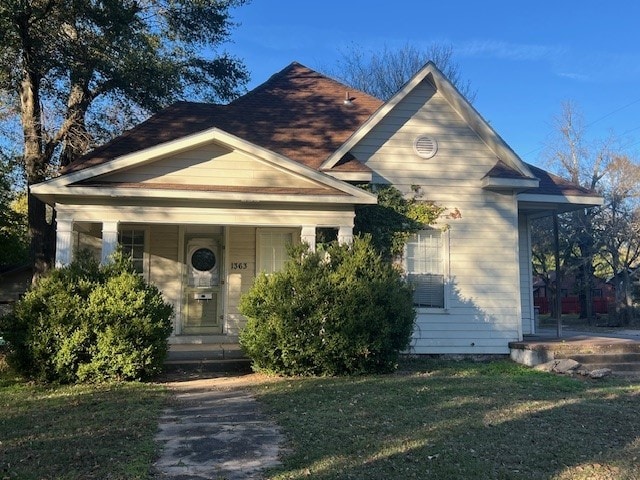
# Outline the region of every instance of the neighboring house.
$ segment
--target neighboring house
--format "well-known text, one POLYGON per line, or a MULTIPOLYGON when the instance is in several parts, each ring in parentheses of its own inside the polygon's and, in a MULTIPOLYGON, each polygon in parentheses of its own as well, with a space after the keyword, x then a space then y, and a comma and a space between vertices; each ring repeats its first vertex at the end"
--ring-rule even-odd
POLYGON ((600 204, 599 196, 523 162, 432 63, 428 63, 387 103, 339 83, 294 62, 254 90, 227 105, 177 103, 67 167, 60 176, 32 187, 32 192, 57 210, 57 265, 69 263, 76 248, 89 246, 106 259, 119 243, 132 255, 138 270, 161 289, 177 311, 171 342, 211 342, 238 335, 245 322, 238 310, 240 296, 249 289, 257 273, 279 270, 286 258, 286 243, 304 241, 314 247, 318 228, 335 228, 339 242, 352 241, 355 205, 376 203, 375 196, 354 185, 367 183, 392 184, 408 195, 417 184, 427 199, 447 208, 440 222, 411 237, 404 260, 408 276, 416 283, 417 320, 411 348, 414 353, 508 354, 508 342, 519 339, 534 328, 529 219, 534 216, 600 204))
MULTIPOLYGON (((534 276, 533 281, 533 286, 534 304, 539 310, 539 314, 546 314, 551 313, 554 296, 556 277, 555 271, 550 271, 548 275, 550 279, 546 280, 540 276, 534 276)), ((561 294, 561 309, 563 314, 577 314, 581 312, 580 300, 578 293, 579 288, 575 274, 569 275, 565 274, 562 279, 560 292, 561 294)), ((611 284, 596 277, 593 279, 592 292, 593 312, 597 314, 604 314, 608 313, 609 305, 615 301, 615 289, 611 284)))

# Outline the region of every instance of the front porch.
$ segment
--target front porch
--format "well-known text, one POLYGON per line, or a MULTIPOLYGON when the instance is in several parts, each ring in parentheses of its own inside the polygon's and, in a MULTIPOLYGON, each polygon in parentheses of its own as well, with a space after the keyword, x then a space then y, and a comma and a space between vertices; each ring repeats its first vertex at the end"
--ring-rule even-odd
MULTIPOLYGON (((333 232, 334 238, 343 243, 351 242, 354 214, 352 208, 341 208, 320 210, 306 209, 291 210, 279 209, 279 215, 274 215, 275 207, 269 211, 253 210, 253 225, 239 224, 238 218, 227 218, 225 224, 200 224, 185 215, 183 223, 164 223, 146 214, 125 215, 122 210, 113 210, 110 221, 95 221, 94 215, 79 215, 83 210, 74 207, 73 219, 64 218, 65 208, 60 206, 61 217, 58 229, 57 265, 66 265, 79 250, 87 250, 104 263, 119 245, 132 258, 135 269, 150 282, 161 290, 166 300, 174 306, 175 316, 170 343, 177 345, 211 345, 237 343, 237 336, 246 321, 239 311, 240 297, 249 289, 260 272, 270 273, 281 269, 288 256, 287 249, 290 244, 305 243, 315 249, 317 231, 333 232)), ((234 215, 233 210, 227 210, 228 215, 234 215)))

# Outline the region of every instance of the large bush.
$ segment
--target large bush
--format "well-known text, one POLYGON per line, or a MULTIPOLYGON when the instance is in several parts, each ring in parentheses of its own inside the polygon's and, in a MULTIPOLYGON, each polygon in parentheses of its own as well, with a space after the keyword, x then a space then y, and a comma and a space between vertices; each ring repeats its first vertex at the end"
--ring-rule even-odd
POLYGON ((130 261, 117 253, 112 263, 102 267, 88 255, 82 255, 68 267, 53 270, 26 293, 16 305, 14 313, 2 319, 0 328, 10 347, 9 362, 20 372, 31 378, 43 381, 58 381, 64 383, 139 379, 160 372, 168 350, 167 340, 172 328, 173 307, 164 301, 158 289, 146 283, 142 277, 134 272, 130 261))
POLYGON ((249 320, 241 333, 240 342, 253 362, 254 369, 288 375, 332 375, 390 371, 395 368, 399 351, 408 346, 415 318, 411 290, 397 270, 377 254, 369 238, 356 238, 351 246, 330 245, 324 252, 308 252, 303 248, 293 249, 289 260, 282 271, 270 275, 260 274, 249 292, 242 297, 240 310, 249 320))

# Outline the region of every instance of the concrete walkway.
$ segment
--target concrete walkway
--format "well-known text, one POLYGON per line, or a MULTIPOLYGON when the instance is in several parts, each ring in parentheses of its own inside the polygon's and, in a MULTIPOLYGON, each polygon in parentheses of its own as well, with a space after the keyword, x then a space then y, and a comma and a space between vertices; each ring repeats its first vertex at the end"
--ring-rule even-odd
POLYGON ((182 381, 170 381, 165 383, 173 392, 174 400, 162 417, 156 439, 162 446, 161 454, 154 467, 154 479, 200 480, 209 479, 220 480, 261 479, 263 469, 279 464, 278 458, 283 438, 276 424, 261 412, 259 404, 246 388, 256 381, 254 374, 234 377, 199 378, 182 381))

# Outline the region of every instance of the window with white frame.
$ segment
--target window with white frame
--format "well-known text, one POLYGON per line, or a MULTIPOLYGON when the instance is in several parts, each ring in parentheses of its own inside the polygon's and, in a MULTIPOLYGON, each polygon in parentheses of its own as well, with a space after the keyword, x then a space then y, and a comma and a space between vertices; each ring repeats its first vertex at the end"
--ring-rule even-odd
POLYGON ((288 259, 287 247, 294 243, 294 231, 290 229, 259 229, 257 233, 257 258, 258 272, 263 272, 268 274, 276 272, 281 270, 288 259))
POLYGON ((446 308, 445 298, 446 270, 446 254, 445 235, 440 229, 428 228, 412 235, 407 242, 405 252, 405 266, 408 279, 414 289, 414 306, 421 308, 446 308))
POLYGON ((124 228, 119 233, 119 243, 121 246, 123 253, 130 256, 133 263, 134 268, 137 273, 144 274, 145 272, 145 239, 146 233, 144 229, 124 228))

